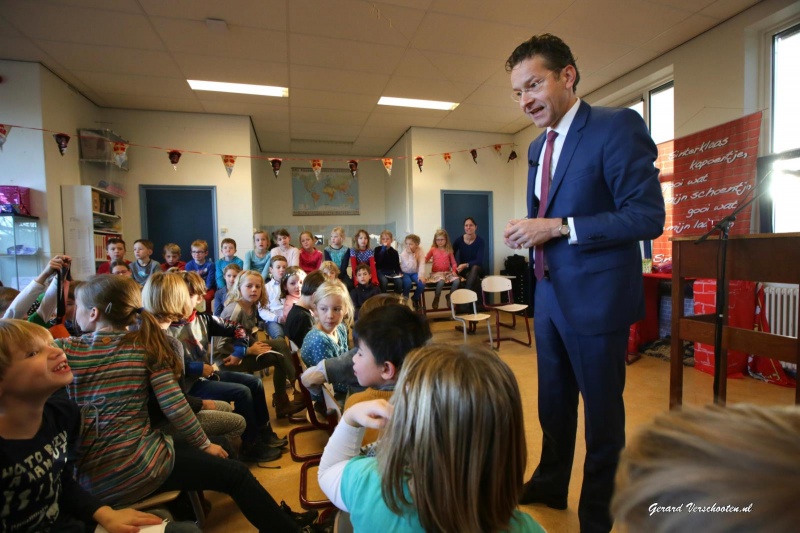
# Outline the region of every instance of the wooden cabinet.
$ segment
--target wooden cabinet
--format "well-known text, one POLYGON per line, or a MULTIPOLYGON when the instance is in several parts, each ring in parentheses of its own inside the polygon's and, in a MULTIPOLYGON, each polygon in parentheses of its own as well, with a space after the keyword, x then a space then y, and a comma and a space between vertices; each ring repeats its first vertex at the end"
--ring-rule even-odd
POLYGON ((95 274, 98 264, 107 261, 106 244, 108 240, 115 237, 122 238, 123 233, 122 216, 122 197, 106 190, 89 186, 69 186, 65 185, 61 187, 65 253, 72 257, 72 274, 75 279, 84 280, 95 274))

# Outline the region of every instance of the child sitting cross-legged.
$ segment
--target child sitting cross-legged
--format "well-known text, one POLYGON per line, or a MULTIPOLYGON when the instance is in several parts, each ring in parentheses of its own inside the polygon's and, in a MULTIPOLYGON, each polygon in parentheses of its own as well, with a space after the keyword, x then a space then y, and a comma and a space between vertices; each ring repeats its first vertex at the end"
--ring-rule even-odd
POLYGON ((355 277, 356 283, 354 287, 350 292, 350 296, 355 310, 355 320, 357 321, 359 317, 359 311, 361 307, 368 299, 381 293, 381 289, 372 283, 370 266, 365 263, 359 263, 355 270, 355 277))
POLYGON ((137 531, 139 526, 162 524, 162 518, 131 509, 115 510, 83 489, 75 480, 73 473, 74 446, 80 435, 81 417, 79 408, 65 395, 55 393, 73 382, 73 375, 64 352, 54 346, 50 333, 40 326, 21 320, 2 319, 0 323, 0 462, 3 466, 0 489, 5 500, 0 516, 3 531, 94 531, 96 523, 111 531, 137 531))
POLYGON ((390 403, 382 399, 360 402, 347 409, 325 448, 318 471, 319 485, 335 506, 349 512, 354 531, 530 532, 540 533, 544 531, 530 516, 515 509, 522 491, 527 455, 520 393, 513 371, 489 348, 469 346, 429 345, 413 351, 405 359, 390 403), (357 456, 365 428, 384 429, 375 457, 357 456))
POLYGON ((298 527, 295 517, 283 511, 243 463, 224 459, 228 455, 220 446, 210 443, 188 405, 176 379, 180 374, 180 364, 153 315, 142 308, 141 292, 134 280, 118 276, 96 276, 78 288, 76 318, 84 336, 55 340, 55 345, 65 352, 75 378, 68 387, 69 396, 82 408, 81 440, 77 465, 78 479, 83 487, 109 505, 128 505, 158 491, 181 490, 211 490, 229 494, 247 519, 261 531, 296 531, 298 527), (162 410, 183 439, 178 442, 151 426, 146 403, 152 390, 162 410))
MULTIPOLYGON (((366 315, 354 326, 353 333, 354 341, 358 349, 353 358, 353 371, 359 384, 367 389, 350 395, 345 404, 345 411, 357 403, 377 399, 383 399, 388 401, 391 397, 405 358, 409 352, 426 344, 431 338, 431 331, 426 319, 405 305, 385 305, 376 308, 366 315)), ((378 434, 376 430, 367 428, 363 444, 368 444, 377 440, 378 434)))

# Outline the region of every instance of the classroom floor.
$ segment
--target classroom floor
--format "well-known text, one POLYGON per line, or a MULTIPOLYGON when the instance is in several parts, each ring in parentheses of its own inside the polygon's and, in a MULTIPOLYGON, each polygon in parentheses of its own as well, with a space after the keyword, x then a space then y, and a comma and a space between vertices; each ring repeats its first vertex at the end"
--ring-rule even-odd
MULTIPOLYGON (((629 436, 657 415, 668 410, 669 386, 669 362, 646 356, 628 367, 625 395, 626 411, 626 431, 629 436)), ((529 478, 537 464, 541 449, 541 434, 538 422, 536 350, 511 342, 503 342, 498 353, 513 369, 519 382, 522 393, 529 457, 525 478, 529 478)), ((581 409, 579 413, 579 423, 576 453, 570 487, 568 510, 558 511, 539 505, 522 506, 521 509, 530 514, 549 532, 568 533, 580 531, 577 512, 585 450, 581 409)), ((281 469, 250 468, 254 474, 278 502, 284 500, 295 510, 300 510, 298 494, 301 463, 294 463, 287 452, 280 460, 264 465, 281 469)), ((728 380, 728 403, 752 403, 762 405, 791 405, 794 400, 794 390, 764 383, 751 378, 728 380)), ((223 495, 207 492, 206 496, 213 506, 204 531, 211 533, 256 531, 239 512, 234 503, 223 495)), ((712 377, 691 368, 684 368, 684 405, 698 406, 712 403, 712 377)), ((463 341, 462 333, 454 331, 454 321, 438 320, 431 323, 435 342, 458 343, 463 341)), ((303 443, 303 450, 321 449, 325 440, 319 435, 305 433, 303 443)), ((283 437, 294 425, 285 419, 276 421, 274 417, 274 409, 270 406, 274 429, 283 437)), ((467 338, 470 343, 483 342, 487 337, 485 328, 479 328, 476 335, 467 338)), ((316 484, 315 469, 312 473, 313 496, 323 497, 316 484)), ((268 399, 272 394, 272 380, 268 377, 264 382, 268 399)), ((524 330, 516 334, 525 336, 524 330)))

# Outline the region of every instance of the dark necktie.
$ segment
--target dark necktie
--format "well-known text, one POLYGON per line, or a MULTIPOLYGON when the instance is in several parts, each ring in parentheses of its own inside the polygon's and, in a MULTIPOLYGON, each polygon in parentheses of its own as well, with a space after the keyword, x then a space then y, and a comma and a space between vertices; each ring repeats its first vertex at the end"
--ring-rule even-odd
MULTIPOLYGON (((539 206, 537 213, 537 218, 543 218, 545 213, 549 196, 550 185, 552 180, 551 171, 551 164, 555 138, 557 137, 558 133, 551 129, 547 134, 547 139, 540 181, 541 181, 540 191, 539 206)), ((544 254, 543 245, 539 245, 535 247, 534 256, 534 274, 538 282, 544 277, 544 254)))

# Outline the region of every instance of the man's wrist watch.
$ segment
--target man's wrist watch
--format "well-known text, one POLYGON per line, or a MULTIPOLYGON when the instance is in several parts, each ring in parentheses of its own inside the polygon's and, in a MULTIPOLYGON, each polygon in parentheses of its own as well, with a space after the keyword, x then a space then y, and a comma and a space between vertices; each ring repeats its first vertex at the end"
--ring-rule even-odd
POLYGON ((561 237, 569 237, 570 235, 570 227, 568 223, 567 217, 563 217, 561 226, 558 229, 559 233, 561 237))

